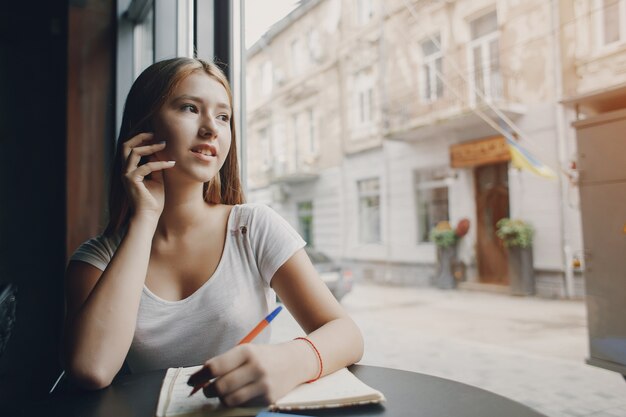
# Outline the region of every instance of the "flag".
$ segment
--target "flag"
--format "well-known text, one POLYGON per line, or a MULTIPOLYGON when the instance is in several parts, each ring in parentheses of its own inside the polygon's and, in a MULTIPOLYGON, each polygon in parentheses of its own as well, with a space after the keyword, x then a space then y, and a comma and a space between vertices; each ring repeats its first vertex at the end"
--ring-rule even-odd
POLYGON ((508 144, 511 156, 511 162, 514 167, 520 169, 526 169, 538 175, 546 178, 555 179, 556 175, 552 169, 535 157, 527 150, 514 141, 510 136, 506 138, 508 144))

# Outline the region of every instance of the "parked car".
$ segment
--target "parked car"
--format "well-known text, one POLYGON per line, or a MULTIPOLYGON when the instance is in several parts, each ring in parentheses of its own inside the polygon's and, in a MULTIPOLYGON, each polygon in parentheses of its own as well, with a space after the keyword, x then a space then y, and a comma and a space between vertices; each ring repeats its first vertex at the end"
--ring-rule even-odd
POLYGON ((351 291, 353 284, 353 278, 352 271, 346 268, 342 268, 335 262, 325 254, 306 245, 305 250, 311 261, 321 277, 337 300, 340 301, 345 295, 351 291))

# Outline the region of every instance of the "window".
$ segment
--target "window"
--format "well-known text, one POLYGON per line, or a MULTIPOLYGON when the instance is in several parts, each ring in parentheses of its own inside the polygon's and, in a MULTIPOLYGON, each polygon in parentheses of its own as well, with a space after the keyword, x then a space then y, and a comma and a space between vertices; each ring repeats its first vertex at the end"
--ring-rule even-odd
POLYGON ((133 39, 133 70, 134 78, 138 77, 142 71, 154 62, 154 38, 153 34, 154 20, 154 15, 153 8, 150 7, 149 11, 141 23, 136 24, 133 29, 134 34, 133 39))
POLYGON ((472 39, 469 45, 469 50, 470 68, 472 73, 469 78, 471 95, 470 94, 471 103, 476 105, 476 101, 482 101, 481 94, 487 100, 501 97, 502 83, 499 61, 499 35, 497 29, 497 15, 495 11, 470 22, 471 35, 472 39))
POLYGON ((373 122, 373 87, 374 89, 373 77, 370 71, 359 71, 354 78, 355 90, 353 120, 355 127, 368 126, 373 122))
POLYGON ((304 59, 302 47, 300 39, 294 39, 291 44, 291 63, 293 76, 299 76, 303 71, 303 57, 304 59))
POLYGON ((318 145, 316 136, 315 123, 315 114, 312 108, 307 111, 308 116, 309 132, 309 153, 313 155, 317 154, 318 150, 318 145))
POLYGON ((261 67, 261 90, 262 96, 267 96, 271 93, 273 85, 272 63, 269 61, 265 61, 261 67))
POLYGON ((262 169, 266 170, 270 168, 272 163, 272 157, 271 150, 269 133, 268 128, 264 128, 259 130, 259 140, 262 162, 262 169))
POLYGON ((292 116, 292 152, 293 150, 292 157, 293 164, 292 167, 292 171, 297 171, 300 166, 300 152, 299 139, 301 136, 303 131, 302 126, 302 120, 303 116, 300 112, 292 116))
POLYGON ((357 0, 357 24, 362 25, 366 24, 373 18, 373 0, 357 0))
POLYGON ((415 188, 417 208, 418 243, 429 242, 429 231, 440 222, 449 220, 448 186, 446 182, 447 173, 445 168, 440 169, 430 170, 416 172, 415 177, 415 188))
POLYGON ((626 0, 595 0, 598 18, 599 36, 600 46, 602 47, 626 40, 626 0))
POLYGON ((312 29, 307 32, 307 45, 309 62, 312 63, 319 61, 322 55, 320 39, 319 33, 317 29, 312 29))
POLYGON ((421 74, 422 82, 421 96, 423 101, 429 102, 434 101, 443 96, 443 83, 441 79, 437 74, 442 74, 442 65, 443 55, 441 49, 441 39, 439 34, 421 42, 421 47, 423 58, 423 62, 421 74))
POLYGON ((307 242, 307 246, 314 247, 313 234, 313 204, 310 200, 305 202, 301 202, 297 204, 297 215, 298 219, 299 231, 303 239, 307 242))
POLYGON ((359 241, 362 243, 378 243, 381 241, 380 210, 380 187, 378 178, 364 180, 358 181, 357 185, 358 191, 359 241))

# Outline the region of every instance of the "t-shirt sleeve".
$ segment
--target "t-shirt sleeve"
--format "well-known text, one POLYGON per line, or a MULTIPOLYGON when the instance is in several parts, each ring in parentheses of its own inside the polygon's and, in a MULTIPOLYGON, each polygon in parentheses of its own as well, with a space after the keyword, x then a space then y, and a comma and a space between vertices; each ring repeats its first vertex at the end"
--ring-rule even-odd
POLYGON ((107 237, 103 235, 98 236, 90 239, 79 246, 70 258, 70 261, 81 261, 89 264, 103 271, 105 270, 113 256, 120 242, 119 236, 107 237))
POLYGON ((295 252, 304 247, 306 243, 287 221, 275 212, 275 211, 266 205, 252 205, 252 213, 249 225, 249 236, 259 270, 264 281, 269 285, 273 276, 276 272, 295 252))

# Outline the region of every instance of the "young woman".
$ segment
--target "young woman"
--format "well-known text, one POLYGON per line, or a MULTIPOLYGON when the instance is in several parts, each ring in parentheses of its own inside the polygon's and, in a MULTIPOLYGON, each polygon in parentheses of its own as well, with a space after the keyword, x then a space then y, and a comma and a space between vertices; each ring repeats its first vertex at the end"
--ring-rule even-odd
POLYGON ((244 204, 238 170, 231 90, 223 73, 213 64, 197 59, 177 58, 153 64, 140 75, 131 88, 125 106, 111 182, 109 225, 103 234, 84 243, 71 257, 66 274, 66 318, 63 353, 67 373, 84 388, 97 389, 108 386, 125 362, 132 372, 204 364, 202 385, 207 396, 218 396, 227 405, 233 406, 250 401, 271 403, 298 385, 360 360, 364 344, 359 330, 319 278, 303 249, 305 243, 283 219, 263 205, 244 204), (273 307, 275 292, 308 335, 306 340, 301 339, 270 345, 268 329, 251 344, 235 346, 273 307))

